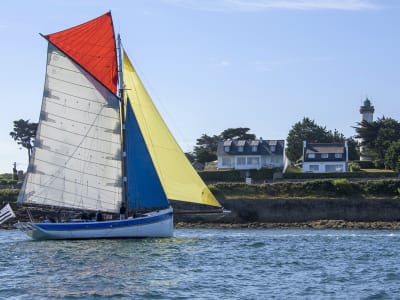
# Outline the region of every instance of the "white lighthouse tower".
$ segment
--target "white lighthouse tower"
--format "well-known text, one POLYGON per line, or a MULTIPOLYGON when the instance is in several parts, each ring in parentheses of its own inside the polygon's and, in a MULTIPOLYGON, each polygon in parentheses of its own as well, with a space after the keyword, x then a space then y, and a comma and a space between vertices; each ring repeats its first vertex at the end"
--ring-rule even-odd
MULTIPOLYGON (((374 105, 373 107, 371 104, 371 102, 367 97, 362 106, 360 106, 360 113, 362 116, 361 121, 373 122, 374 105)), ((360 160, 362 161, 366 161, 370 160, 367 154, 368 154, 368 149, 364 148, 366 147, 361 146, 360 149, 360 160)))

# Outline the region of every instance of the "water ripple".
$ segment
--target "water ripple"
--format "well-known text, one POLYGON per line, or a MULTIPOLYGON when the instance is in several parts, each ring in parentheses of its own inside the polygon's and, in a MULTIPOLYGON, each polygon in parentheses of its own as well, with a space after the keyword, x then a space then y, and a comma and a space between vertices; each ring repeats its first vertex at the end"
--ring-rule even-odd
POLYGON ((396 231, 328 230, 266 230, 240 229, 234 230, 178 229, 175 238, 169 239, 67 241, 30 241, 16 231, 0 231, 0 299, 238 299, 396 299, 400 293, 400 271, 398 265, 400 254, 400 234, 396 231))

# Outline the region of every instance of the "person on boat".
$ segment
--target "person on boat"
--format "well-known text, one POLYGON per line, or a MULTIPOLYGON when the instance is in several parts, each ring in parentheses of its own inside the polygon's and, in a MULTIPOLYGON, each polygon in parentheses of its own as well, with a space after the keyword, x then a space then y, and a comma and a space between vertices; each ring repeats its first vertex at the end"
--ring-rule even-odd
POLYGON ((87 212, 83 211, 81 215, 81 220, 86 222, 87 221, 89 220, 89 216, 88 216, 87 212))
POLYGON ((96 221, 104 221, 103 215, 102 215, 101 211, 98 210, 96 213, 96 221))
POLYGON ((122 203, 120 209, 120 220, 124 220, 126 218, 125 214, 126 212, 126 208, 124 204, 125 203, 122 203))

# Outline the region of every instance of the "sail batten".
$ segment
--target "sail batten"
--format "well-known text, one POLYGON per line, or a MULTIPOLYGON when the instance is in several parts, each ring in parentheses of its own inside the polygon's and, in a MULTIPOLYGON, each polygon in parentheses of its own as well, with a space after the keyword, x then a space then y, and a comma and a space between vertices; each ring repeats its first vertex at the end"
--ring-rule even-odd
POLYGON ((77 64, 89 73, 114 94, 116 94, 117 86, 117 67, 115 39, 113 24, 110 11, 109 12, 97 18, 68 29, 43 36, 50 42, 67 55, 77 64))
POLYGON ((118 211, 121 200, 122 191, 121 168, 121 142, 118 98, 102 85, 96 79, 50 43, 49 44, 45 86, 37 135, 37 142, 27 175, 23 195, 19 196, 19 201, 29 203, 114 212, 118 211), (54 100, 49 95, 58 95, 60 105, 54 104, 54 100), (54 69, 62 70, 61 74, 54 75, 54 69), (62 76, 64 80, 59 80, 58 76, 62 76), (51 140, 45 137, 53 137, 51 140), (75 97, 80 94, 80 98, 75 97))

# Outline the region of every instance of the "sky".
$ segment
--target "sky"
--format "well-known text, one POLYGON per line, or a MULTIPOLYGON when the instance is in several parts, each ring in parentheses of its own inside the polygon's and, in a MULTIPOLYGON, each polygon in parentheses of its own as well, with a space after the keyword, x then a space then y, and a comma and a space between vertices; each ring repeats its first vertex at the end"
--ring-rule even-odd
POLYGON ((134 0, 130 1, 108 0, 47 0, 25 1, 3 0, 0 27, 1 44, 0 51, 0 79, 2 90, 0 114, 0 173, 10 173, 15 161, 19 170, 26 170, 28 164, 26 149, 21 149, 10 136, 14 120, 23 119, 38 122, 43 91, 47 43, 38 33, 49 34, 80 24, 112 10, 115 29, 121 36, 124 47, 140 75, 154 102, 173 134, 184 151, 192 151, 197 139, 203 134, 216 135, 228 128, 246 127, 257 136, 266 139, 285 139, 292 126, 307 117, 329 130, 336 129, 347 137, 355 135, 354 127, 361 119, 359 108, 365 98, 369 98, 375 107, 374 118, 386 116, 400 121, 400 0, 390 0, 134 0))

